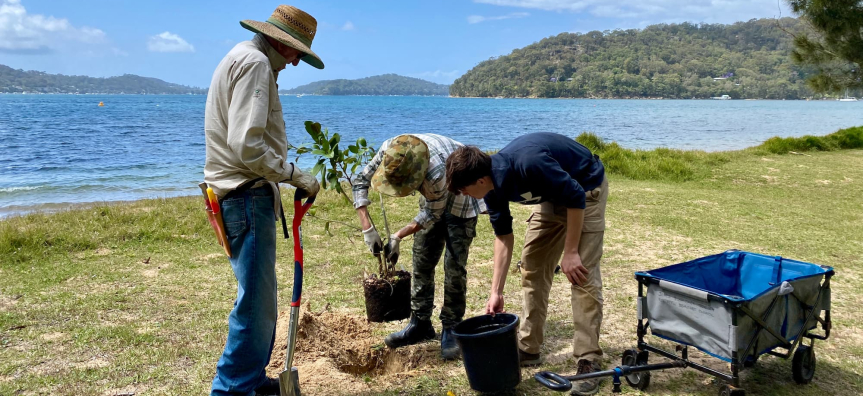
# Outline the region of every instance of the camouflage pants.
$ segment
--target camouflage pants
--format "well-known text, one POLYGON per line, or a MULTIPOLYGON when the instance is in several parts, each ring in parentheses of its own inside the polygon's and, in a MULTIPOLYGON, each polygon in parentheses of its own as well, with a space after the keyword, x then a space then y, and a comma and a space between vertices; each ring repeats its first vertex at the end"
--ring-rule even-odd
POLYGON ((477 218, 460 218, 449 213, 445 213, 442 218, 428 228, 416 233, 413 248, 413 278, 411 308, 419 320, 430 320, 434 308, 435 268, 445 248, 446 252, 444 259, 444 302, 440 315, 440 319, 445 329, 461 321, 465 311, 467 283, 467 274, 466 267, 469 249, 475 235, 477 218))

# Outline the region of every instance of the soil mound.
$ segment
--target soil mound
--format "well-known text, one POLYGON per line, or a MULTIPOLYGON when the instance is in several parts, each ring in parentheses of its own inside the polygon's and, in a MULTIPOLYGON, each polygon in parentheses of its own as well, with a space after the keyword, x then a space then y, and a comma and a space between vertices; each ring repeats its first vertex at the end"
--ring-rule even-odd
MULTIPOLYGON (((297 334, 297 341, 293 365, 298 368, 301 388, 304 394, 330 394, 335 383, 351 386, 354 391, 368 390, 368 377, 375 377, 375 385, 382 385, 401 377, 410 377, 426 369, 431 369, 441 364, 438 342, 430 342, 394 350, 387 348, 383 342, 383 337, 373 335, 371 328, 364 318, 331 312, 326 308, 321 312, 311 312, 308 303, 301 311, 297 334)), ((290 311, 284 311, 279 314, 276 335, 276 339, 270 364, 267 369, 269 375, 275 377, 284 369, 290 311)))

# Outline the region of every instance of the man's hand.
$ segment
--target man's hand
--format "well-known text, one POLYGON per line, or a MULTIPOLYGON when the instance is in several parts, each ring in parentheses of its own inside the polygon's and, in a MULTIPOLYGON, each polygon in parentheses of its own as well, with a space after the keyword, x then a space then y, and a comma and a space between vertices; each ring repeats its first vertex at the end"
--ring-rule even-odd
POLYGON ((316 178, 309 174, 304 172, 300 169, 292 164, 291 164, 294 168, 290 178, 283 181, 292 185, 298 189, 305 191, 305 197, 312 197, 318 194, 320 186, 316 178))
POLYGON ((397 263, 399 256, 399 247, 401 239, 394 234, 391 234, 389 243, 384 247, 384 251, 387 261, 393 263, 393 264, 397 263))
POLYGON ((501 313, 505 312, 504 309, 504 299, 502 294, 492 293, 488 300, 485 310, 487 314, 493 315, 497 313, 501 313))
POLYGON ((573 285, 583 286, 587 281, 588 270, 583 265, 579 253, 565 253, 561 265, 561 270, 573 285))
POLYGON ((379 235, 377 231, 374 227, 370 227, 369 229, 362 231, 365 243, 368 247, 370 251, 374 256, 380 254, 383 249, 383 242, 379 235))

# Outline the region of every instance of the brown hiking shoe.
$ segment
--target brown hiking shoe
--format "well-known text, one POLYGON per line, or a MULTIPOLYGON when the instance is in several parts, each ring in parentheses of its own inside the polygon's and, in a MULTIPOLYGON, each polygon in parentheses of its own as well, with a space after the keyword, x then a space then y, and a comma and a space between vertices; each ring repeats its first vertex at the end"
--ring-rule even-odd
POLYGON ((543 363, 543 358, 542 360, 541 354, 537 353, 536 354, 524 352, 523 350, 519 349, 518 351, 519 359, 519 363, 521 367, 530 366, 535 366, 539 365, 543 363))
MULTIPOLYGON (((598 392, 600 383, 602 382, 602 378, 595 378, 575 382, 571 392, 572 395, 585 396, 592 395, 598 392)), ((599 364, 590 360, 582 359, 578 361, 577 375, 586 374, 599 371, 599 364)))

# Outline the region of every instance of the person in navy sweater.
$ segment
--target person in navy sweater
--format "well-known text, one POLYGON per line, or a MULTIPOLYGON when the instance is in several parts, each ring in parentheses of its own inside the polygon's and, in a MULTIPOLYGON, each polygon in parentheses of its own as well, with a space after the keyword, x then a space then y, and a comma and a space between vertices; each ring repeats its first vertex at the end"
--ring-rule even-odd
MULTIPOLYGON (((569 137, 552 133, 532 133, 517 138, 496 154, 490 155, 473 146, 462 146, 449 156, 446 163, 448 188, 451 192, 465 194, 485 201, 496 238, 494 244, 494 272, 491 291, 486 307, 487 314, 504 312, 504 286, 511 261, 514 241, 509 201, 535 206, 529 218, 522 256, 523 315, 519 331, 519 354, 522 365, 537 365, 543 361, 540 352, 547 313, 549 294, 557 263, 571 284, 571 300, 574 328, 573 353, 578 362, 578 374, 598 371, 602 355, 599 340, 603 304, 600 262, 602 251, 608 186, 602 162, 585 147, 569 137)), ((573 394, 588 395, 598 392, 599 379, 579 382, 573 386, 573 394)))

